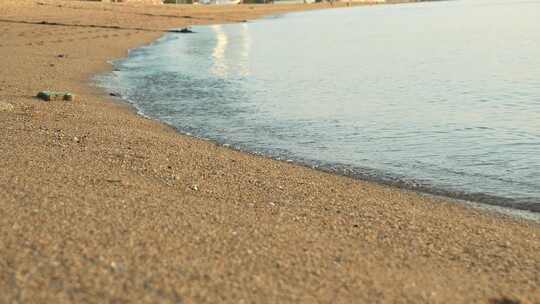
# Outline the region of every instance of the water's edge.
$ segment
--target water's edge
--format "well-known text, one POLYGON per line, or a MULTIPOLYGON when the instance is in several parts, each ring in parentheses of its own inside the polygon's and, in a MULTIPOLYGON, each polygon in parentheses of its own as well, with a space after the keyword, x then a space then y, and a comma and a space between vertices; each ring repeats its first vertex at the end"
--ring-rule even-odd
MULTIPOLYGON (((128 58, 133 50, 150 46, 171 35, 181 34, 168 32, 164 34, 152 42, 145 45, 140 45, 127 51, 128 56, 107 61, 111 64, 111 69, 107 72, 93 76, 92 81, 93 85, 104 92, 105 97, 128 106, 129 110, 147 119, 153 120, 171 127, 179 133, 197 139, 208 141, 225 148, 256 156, 289 163, 293 163, 304 167, 340 176, 392 187, 406 191, 411 191, 423 195, 427 195, 439 199, 448 200, 471 207, 484 210, 493 213, 507 215, 531 220, 540 221, 540 205, 531 203, 516 203, 512 198, 505 198, 479 193, 469 193, 457 191, 450 191, 433 187, 402 179, 396 176, 391 176, 370 168, 354 166, 348 164, 334 163, 323 163, 315 160, 296 157, 290 153, 273 154, 268 151, 253 151, 238 145, 232 145, 226 142, 198 136, 187 130, 179 128, 155 117, 148 115, 133 101, 119 94, 114 88, 107 86, 106 79, 112 75, 116 69, 116 63, 128 58)), ((262 18, 278 18, 287 14, 285 12, 262 18)), ((178 29, 171 29, 173 32, 178 29)))

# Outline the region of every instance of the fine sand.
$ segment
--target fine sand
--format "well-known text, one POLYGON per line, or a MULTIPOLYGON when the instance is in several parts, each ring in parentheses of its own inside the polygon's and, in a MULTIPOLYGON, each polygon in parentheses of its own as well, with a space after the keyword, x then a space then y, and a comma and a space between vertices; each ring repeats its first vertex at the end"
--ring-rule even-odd
POLYGON ((114 101, 89 84, 92 75, 111 69, 106 60, 125 56, 128 49, 154 40, 166 29, 189 24, 233 22, 279 12, 322 7, 296 5, 207 7, 201 6, 151 6, 51 0, 0 0, 0 303, 449 303, 540 303, 540 223, 490 213, 445 200, 337 176, 226 149, 212 143, 180 135, 167 126, 135 115, 128 106, 114 101), (77 94, 76 101, 41 101, 31 97, 43 89, 66 90, 77 94))

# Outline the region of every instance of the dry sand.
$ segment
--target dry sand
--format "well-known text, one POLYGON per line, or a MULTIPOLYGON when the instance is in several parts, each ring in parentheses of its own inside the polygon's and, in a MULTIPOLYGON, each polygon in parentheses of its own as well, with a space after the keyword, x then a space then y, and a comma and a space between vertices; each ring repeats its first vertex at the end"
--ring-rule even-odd
POLYGON ((167 126, 137 116, 125 105, 113 101, 88 83, 91 75, 111 69, 106 60, 126 55, 126 49, 147 43, 161 35, 161 31, 180 25, 236 21, 284 11, 314 8, 319 6, 239 6, 221 7, 120 5, 56 0, 0 0, 0 303, 145 303, 499 303, 511 299, 525 303, 540 303, 540 224, 488 213, 456 203, 312 170, 237 152, 179 134, 167 126), (37 100, 31 96, 44 89, 72 91, 78 95, 75 102, 37 100))

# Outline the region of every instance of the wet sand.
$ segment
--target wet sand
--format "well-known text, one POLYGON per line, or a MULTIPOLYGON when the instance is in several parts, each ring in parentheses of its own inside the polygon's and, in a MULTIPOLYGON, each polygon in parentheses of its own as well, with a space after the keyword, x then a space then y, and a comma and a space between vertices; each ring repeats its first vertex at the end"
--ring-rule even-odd
POLYGON ((452 201, 324 173, 290 164, 241 153, 182 135, 164 125, 135 115, 129 107, 108 97, 90 83, 91 76, 111 68, 107 60, 125 56, 128 49, 152 41, 168 29, 184 25, 241 21, 265 15, 322 6, 284 5, 211 7, 199 6, 151 6, 51 0, 29 1, 2 0, 0 7, 0 231, 0 303, 126 303, 501 303, 504 298, 527 303, 540 303, 540 223, 481 211, 452 201), (33 96, 45 89, 74 92, 77 96, 74 102, 37 100, 33 96))

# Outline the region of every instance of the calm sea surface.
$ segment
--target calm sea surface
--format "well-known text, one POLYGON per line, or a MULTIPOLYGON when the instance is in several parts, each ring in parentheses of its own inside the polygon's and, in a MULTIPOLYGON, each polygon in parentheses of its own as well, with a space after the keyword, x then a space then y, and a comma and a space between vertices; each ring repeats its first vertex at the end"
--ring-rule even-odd
POLYGON ((167 122, 182 131, 241 149, 302 163, 336 172, 437 194, 540 212, 540 1, 471 0, 352 8, 298 13, 246 23, 192 28, 196 34, 168 34, 151 45, 131 51, 128 58, 115 62, 116 70, 103 81, 109 90, 119 93, 146 115, 167 122))

